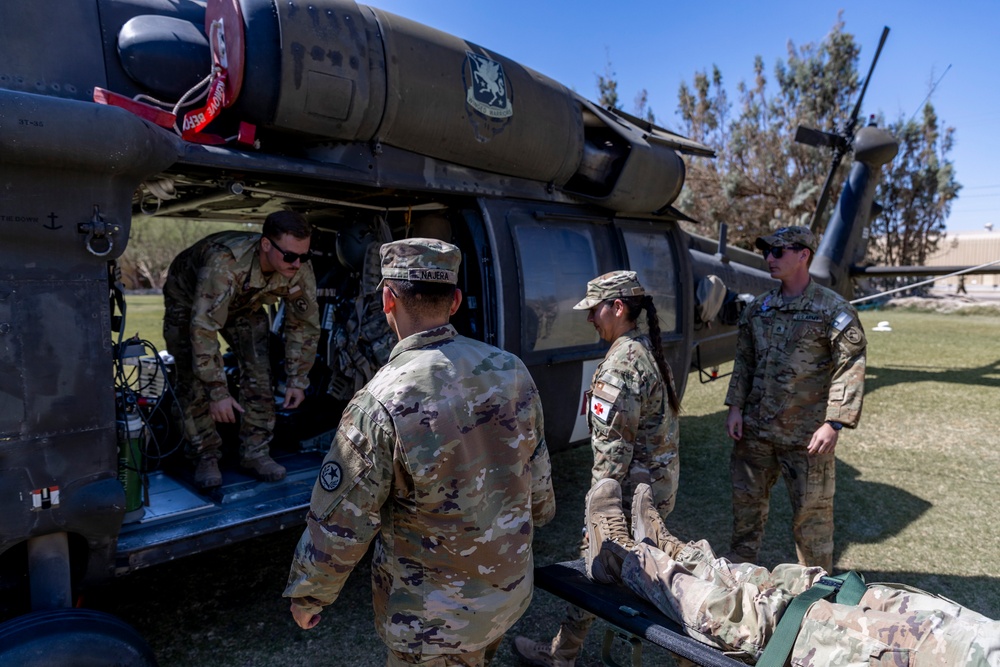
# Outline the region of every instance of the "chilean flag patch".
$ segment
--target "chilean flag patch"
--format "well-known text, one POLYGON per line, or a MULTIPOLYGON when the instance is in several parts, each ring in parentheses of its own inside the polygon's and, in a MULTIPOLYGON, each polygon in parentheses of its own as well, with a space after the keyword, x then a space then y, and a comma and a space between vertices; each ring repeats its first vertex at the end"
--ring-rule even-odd
POLYGON ((595 395, 591 397, 590 409, 592 414, 603 423, 608 423, 613 404, 603 400, 595 395))

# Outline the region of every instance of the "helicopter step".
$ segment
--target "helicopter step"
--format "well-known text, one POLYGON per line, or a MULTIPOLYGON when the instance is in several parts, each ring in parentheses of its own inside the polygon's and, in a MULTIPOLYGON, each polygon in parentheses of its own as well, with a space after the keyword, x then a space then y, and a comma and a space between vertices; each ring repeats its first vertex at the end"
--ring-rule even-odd
POLYGON ((288 470, 286 478, 279 482, 260 482, 242 471, 228 466, 223 466, 223 485, 207 493, 197 491, 191 474, 171 474, 163 470, 149 474, 149 502, 140 518, 123 526, 118 539, 114 572, 118 575, 244 539, 302 525, 323 453, 317 452, 285 453, 274 456, 288 470))

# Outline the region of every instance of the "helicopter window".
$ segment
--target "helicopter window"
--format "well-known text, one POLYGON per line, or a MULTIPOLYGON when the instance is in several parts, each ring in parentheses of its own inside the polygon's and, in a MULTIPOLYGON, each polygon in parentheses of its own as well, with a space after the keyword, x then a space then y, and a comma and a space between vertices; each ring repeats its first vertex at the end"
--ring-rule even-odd
POLYGON ((661 331, 665 333, 677 331, 677 292, 678 270, 673 247, 669 236, 664 231, 644 229, 621 229, 629 261, 629 267, 637 273, 640 282, 652 296, 660 322, 661 331))
POLYGON ((524 305, 522 343, 522 353, 578 346, 590 346, 599 342, 594 327, 581 325, 586 321, 572 307, 581 299, 583 286, 598 273, 593 228, 578 223, 571 225, 547 224, 543 226, 533 222, 515 225, 514 230, 521 267, 524 305))

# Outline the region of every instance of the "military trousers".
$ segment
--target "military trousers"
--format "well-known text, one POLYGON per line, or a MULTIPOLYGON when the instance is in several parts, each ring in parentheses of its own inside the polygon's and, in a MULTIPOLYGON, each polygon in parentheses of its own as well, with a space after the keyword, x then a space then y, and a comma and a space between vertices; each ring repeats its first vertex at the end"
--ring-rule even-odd
POLYGON ((476 651, 459 653, 424 655, 419 653, 403 653, 390 650, 387 659, 387 667, 409 667, 415 665, 422 667, 485 667, 490 664, 503 638, 502 635, 488 646, 476 651))
MULTIPOLYGON (((871 584, 856 607, 821 600, 811 605, 802 621, 789 662, 794 667, 820 665, 855 667, 874 665, 909 665, 913 667, 1000 667, 1000 623, 938 596, 895 584, 871 584)), ((706 541, 687 544, 674 557, 647 543, 636 544, 623 562, 622 579, 625 585, 683 627, 688 635, 720 650, 740 652, 755 662, 762 652, 791 600, 827 573, 821 568, 787 564, 769 570, 750 563, 735 564, 723 558, 717 558, 706 541)))
POLYGON ((755 562, 759 553, 769 512, 771 490, 780 475, 785 481, 792 508, 792 529, 799 564, 809 566, 819 566, 831 572, 833 555, 833 502, 835 491, 835 457, 834 453, 810 455, 804 445, 787 446, 776 444, 745 430, 743 438, 735 443, 730 460, 734 515, 731 553, 742 561, 755 562))
MULTIPOLYGON (((221 332, 223 338, 233 351, 238 361, 239 371, 239 394, 236 400, 245 411, 239 415, 240 431, 240 457, 245 461, 267 455, 275 424, 275 409, 268 348, 269 322, 264 310, 257 310, 247 314, 231 317, 221 332)), ((164 317, 163 332, 168 351, 174 357, 176 373, 175 392, 181 408, 185 436, 190 444, 189 455, 193 458, 220 458, 222 442, 210 413, 210 399, 206 386, 193 374, 196 361, 192 348, 189 311, 184 308, 173 308, 168 304, 164 317)))

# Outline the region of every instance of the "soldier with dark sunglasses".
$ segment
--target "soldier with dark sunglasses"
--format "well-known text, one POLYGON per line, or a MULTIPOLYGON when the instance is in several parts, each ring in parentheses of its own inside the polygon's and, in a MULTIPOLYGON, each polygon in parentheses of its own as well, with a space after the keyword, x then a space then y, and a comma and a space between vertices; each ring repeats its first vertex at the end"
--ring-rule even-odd
POLYGON ((835 292, 819 285, 810 279, 809 266, 817 245, 814 234, 806 227, 790 226, 756 240, 757 247, 763 252, 771 277, 781 281, 780 286, 757 297, 741 316, 735 363, 726 402, 729 407, 726 430, 735 443, 731 457, 734 521, 730 560, 756 562, 768 513, 770 492, 779 475, 784 478, 793 507, 793 531, 799 564, 833 570, 833 500, 835 488, 835 451, 841 428, 856 428, 862 408, 867 343, 856 310, 835 292))
POLYGON ((291 211, 278 211, 266 217, 262 232, 226 231, 210 235, 178 255, 172 263, 164 289, 164 337, 177 369, 177 395, 183 412, 184 430, 195 465, 195 484, 204 490, 220 486, 223 480, 218 466, 222 441, 215 423, 235 423, 239 414, 241 466, 264 482, 284 479, 286 469, 271 458, 269 448, 275 424, 275 404, 269 356, 269 321, 263 306, 285 301, 285 368, 287 376, 283 407, 296 409, 303 401, 319 338, 319 322, 314 274, 309 264, 311 227, 302 215, 291 211), (230 394, 218 339, 220 333, 236 354, 240 367, 239 402, 230 394))

